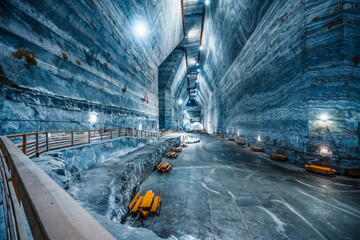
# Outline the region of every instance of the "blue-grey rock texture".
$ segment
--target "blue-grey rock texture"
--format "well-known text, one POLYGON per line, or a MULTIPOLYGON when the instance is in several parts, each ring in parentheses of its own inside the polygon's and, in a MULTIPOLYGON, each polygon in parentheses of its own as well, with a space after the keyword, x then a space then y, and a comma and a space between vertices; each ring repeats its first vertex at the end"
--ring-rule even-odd
POLYGON ((351 0, 247 1, 212 1, 206 12, 204 35, 204 55, 201 62, 202 70, 199 82, 199 97, 203 110, 205 128, 211 132, 221 132, 230 137, 234 137, 262 147, 268 152, 276 152, 288 155, 290 160, 302 165, 309 162, 332 166, 342 171, 345 167, 360 167, 357 126, 360 121, 360 66, 359 62, 360 36, 360 5, 358 1, 351 0), (324 113, 330 118, 325 122, 320 119, 324 113), (329 155, 325 150, 319 155, 321 149, 328 149, 329 155))
POLYGON ((0 135, 41 130, 67 130, 125 126, 153 130, 158 129, 158 67, 179 43, 183 37, 180 1, 167 0, 137 1, 92 1, 48 0, 42 1, 20 0, 5 0, 0 2, 0 81, 1 87, 0 100, 0 135), (135 30, 138 23, 143 23, 148 33, 143 37, 136 35, 135 30), (90 122, 91 111, 98 115, 96 123, 90 122))
POLYGON ((61 151, 61 158, 54 152, 41 159, 34 159, 39 166, 55 181, 66 190, 98 221, 110 232, 118 239, 160 239, 151 231, 146 229, 134 228, 120 224, 121 220, 126 216, 128 207, 131 200, 139 190, 140 185, 150 176, 154 169, 162 160, 170 149, 180 144, 180 137, 166 137, 142 147, 138 147, 145 140, 140 138, 127 138, 116 140, 111 140, 107 142, 88 145, 85 150, 81 148, 66 150, 70 152, 61 151), (100 156, 104 159, 89 167, 84 163, 77 164, 79 170, 72 173, 69 172, 69 167, 74 164, 75 160, 84 156, 85 151, 87 156, 94 155, 93 160, 100 156), (132 149, 136 150, 125 155, 120 153, 132 149), (122 150, 119 149, 120 145, 125 146, 122 150), (67 177, 62 173, 68 172, 67 177))
POLYGON ((119 158, 144 146, 151 143, 156 139, 148 138, 122 137, 117 139, 103 141, 87 145, 72 147, 43 153, 37 158, 33 158, 33 161, 38 164, 41 168, 61 186, 66 189, 69 187, 69 179, 79 177, 83 171, 114 158, 119 158))

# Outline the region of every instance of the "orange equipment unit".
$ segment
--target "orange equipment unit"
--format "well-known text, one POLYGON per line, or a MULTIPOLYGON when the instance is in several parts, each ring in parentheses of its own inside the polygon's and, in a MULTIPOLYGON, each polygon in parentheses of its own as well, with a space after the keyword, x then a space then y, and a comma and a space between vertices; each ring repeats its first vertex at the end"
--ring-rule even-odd
POLYGON ((221 138, 225 138, 225 137, 222 133, 220 136, 221 138))
POLYGON ((283 155, 273 153, 269 156, 273 159, 276 160, 283 161, 287 160, 287 157, 283 155))
POLYGON ((257 152, 261 152, 262 150, 262 148, 258 147, 251 147, 251 150, 257 152))
POLYGON ((170 152, 166 154, 169 158, 176 158, 179 154, 179 152, 170 152))
POLYGON ((136 194, 129 205, 129 210, 132 214, 137 215, 135 214, 140 213, 141 219, 144 219, 149 216, 149 213, 155 213, 157 214, 160 204, 162 194, 159 195, 161 196, 155 196, 155 194, 150 190, 146 192, 144 196, 139 197, 139 193, 136 194), (134 205, 135 201, 137 203, 134 205))
POLYGON ((173 147, 172 150, 176 152, 181 152, 182 148, 180 147, 173 147))
POLYGON ((164 162, 166 163, 161 163, 155 168, 157 168, 159 172, 163 173, 168 172, 172 169, 173 164, 170 165, 168 162, 164 162))
POLYGON ((236 144, 241 145, 245 145, 245 143, 240 141, 236 141, 236 144))
POLYGON ((233 138, 228 138, 229 141, 235 141, 235 139, 233 138))
POLYGON ((305 165, 306 170, 308 171, 321 173, 326 174, 330 176, 334 176, 336 174, 336 170, 332 169, 328 167, 324 167, 313 165, 305 165))

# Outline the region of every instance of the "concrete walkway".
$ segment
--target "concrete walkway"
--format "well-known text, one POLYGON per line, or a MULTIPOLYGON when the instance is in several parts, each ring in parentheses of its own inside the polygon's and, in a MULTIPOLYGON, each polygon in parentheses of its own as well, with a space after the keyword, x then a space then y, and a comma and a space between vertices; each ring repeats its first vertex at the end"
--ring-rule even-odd
POLYGON ((217 137, 195 134, 188 134, 193 137, 199 137, 202 142, 188 145, 176 160, 170 160, 175 166, 169 174, 161 174, 154 172, 141 186, 140 194, 144 194, 148 190, 152 190, 157 194, 163 192, 162 205, 159 217, 152 217, 142 222, 136 219, 129 219, 125 225, 148 228, 152 230, 161 237, 167 237, 173 235, 179 239, 188 235, 201 239, 357 239, 360 235, 360 181, 340 176, 333 178, 307 173, 301 168, 290 163, 282 163, 269 159, 269 155, 262 153, 255 153, 244 147, 217 137))

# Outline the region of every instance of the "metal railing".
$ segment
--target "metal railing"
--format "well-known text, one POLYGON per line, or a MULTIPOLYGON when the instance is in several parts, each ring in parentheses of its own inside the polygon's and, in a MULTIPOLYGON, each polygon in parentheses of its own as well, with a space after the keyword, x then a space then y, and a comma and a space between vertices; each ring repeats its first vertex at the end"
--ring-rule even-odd
POLYGON ((38 157, 40 153, 51 150, 56 149, 73 146, 81 144, 90 144, 90 143, 114 138, 124 136, 147 137, 161 137, 160 133, 146 131, 128 128, 113 128, 109 129, 88 130, 66 131, 53 131, 39 132, 19 134, 9 135, 7 137, 12 140, 19 149, 26 155, 30 158, 35 156, 38 157))
POLYGON ((29 233, 35 239, 114 239, 112 235, 108 232, 68 194, 59 186, 29 158, 34 156, 38 157, 40 153, 51 150, 106 140, 124 136, 147 137, 161 137, 160 133, 151 132, 128 128, 114 128, 110 129, 87 130, 73 131, 52 131, 17 134, 5 136, 0 136, 0 183, 2 183, 2 192, 6 232, 7 239, 28 239, 29 233), (26 226, 27 222, 32 233, 26 231, 26 226))
POLYGON ((0 136, 0 158, 1 178, 4 207, 6 231, 7 239, 28 239, 28 235, 35 239, 114 239, 114 237, 102 226, 83 208, 67 193, 59 186, 13 143, 10 139, 5 136, 0 136), (28 223, 31 233, 26 231, 25 223, 28 223))

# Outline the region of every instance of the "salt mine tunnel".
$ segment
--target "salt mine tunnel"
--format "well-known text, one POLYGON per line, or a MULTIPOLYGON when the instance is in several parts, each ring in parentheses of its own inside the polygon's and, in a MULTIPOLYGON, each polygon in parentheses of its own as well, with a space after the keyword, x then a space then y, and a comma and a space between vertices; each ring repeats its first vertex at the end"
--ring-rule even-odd
POLYGON ((225 239, 360 239, 360 0, 0 0, 0 239, 225 239))

